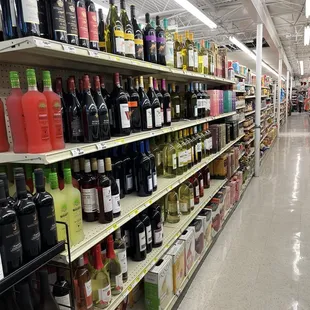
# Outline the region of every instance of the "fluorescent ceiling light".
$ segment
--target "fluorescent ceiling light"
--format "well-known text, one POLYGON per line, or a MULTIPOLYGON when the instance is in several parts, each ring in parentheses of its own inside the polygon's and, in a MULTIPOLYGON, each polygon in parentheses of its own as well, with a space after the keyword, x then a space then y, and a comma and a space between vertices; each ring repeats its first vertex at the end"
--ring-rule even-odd
POLYGON ((244 52, 249 56, 256 61, 256 55, 252 52, 242 43, 234 37, 231 37, 230 35, 229 39, 231 42, 237 46, 244 52))
POLYGON ((309 26, 305 26, 304 31, 304 45, 306 46, 310 44, 310 26, 308 25, 309 26))
POLYGON ((310 0, 306 0, 305 7, 305 13, 307 19, 310 15, 310 0))
POLYGON ((304 66, 303 61, 300 61, 300 72, 302 76, 304 73, 304 66))
POLYGON ((173 0, 185 9, 195 17, 205 24, 210 28, 213 29, 217 28, 217 25, 211 20, 201 11, 187 0, 173 0))

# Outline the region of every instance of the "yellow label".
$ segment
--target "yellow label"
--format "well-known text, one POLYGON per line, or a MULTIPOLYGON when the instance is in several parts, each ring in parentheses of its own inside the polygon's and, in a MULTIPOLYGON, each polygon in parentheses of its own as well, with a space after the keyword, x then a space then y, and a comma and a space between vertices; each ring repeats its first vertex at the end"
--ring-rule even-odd
POLYGON ((104 48, 106 47, 106 43, 104 42, 99 42, 99 47, 104 48))
POLYGON ((124 35, 124 39, 127 40, 134 40, 134 35, 133 34, 125 33, 124 35))
POLYGON ((143 40, 141 39, 135 39, 134 41, 136 45, 143 45, 143 40))
POLYGON ((116 37, 124 37, 124 32, 120 30, 115 30, 114 33, 116 37))

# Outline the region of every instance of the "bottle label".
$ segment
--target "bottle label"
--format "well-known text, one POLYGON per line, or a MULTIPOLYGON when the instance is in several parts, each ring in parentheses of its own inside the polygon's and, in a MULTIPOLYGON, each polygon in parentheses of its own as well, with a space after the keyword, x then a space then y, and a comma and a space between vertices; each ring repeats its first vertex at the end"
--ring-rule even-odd
POLYGON ((172 166, 173 170, 176 169, 177 169, 177 158, 176 154, 172 154, 172 166))
POLYGON ((211 107, 210 99, 206 99, 206 110, 209 110, 210 112, 210 105, 211 107))
POLYGON ((177 64, 176 65, 178 69, 182 69, 183 67, 183 56, 181 51, 179 52, 177 52, 176 55, 176 60, 177 64))
POLYGON ((52 1, 52 10, 53 30, 57 32, 67 32, 66 19, 65 15, 64 2, 63 0, 59 0, 55 1, 52 1))
POLYGON ((136 30, 135 35, 135 40, 134 38, 135 45, 135 49, 136 59, 144 60, 144 49, 143 36, 141 30, 136 30))
POLYGON ((194 207, 194 198, 191 198, 190 201, 190 208, 193 209, 194 207))
POLYGON ((199 60, 198 56, 198 52, 194 52, 194 67, 197 68, 198 68, 198 64, 199 60))
POLYGON ((79 38, 89 40, 89 34, 88 29, 87 18, 86 9, 81 7, 77 7, 77 12, 78 28, 79 38))
POLYGON ((69 308, 65 307, 64 306, 66 306, 71 307, 70 296, 70 294, 68 294, 64 296, 54 296, 54 297, 56 301, 59 305, 59 309, 62 310, 66 310, 69 308), (63 306, 61 305, 65 305, 63 306))
POLYGON ((120 293, 123 289, 123 284, 122 273, 121 273, 117 275, 115 275, 115 286, 114 290, 120 291, 120 293))
POLYGON ((84 287, 84 291, 86 306, 87 309, 91 309, 93 307, 92 292, 91 280, 87 281, 89 282, 85 282, 84 287))
POLYGON ((22 240, 23 249, 28 252, 32 250, 33 249, 39 249, 40 239, 40 233, 37 212, 35 211, 34 213, 30 214, 20 215, 19 218, 20 232, 22 240))
POLYGON ((206 54, 204 57, 203 55, 203 66, 208 69, 209 66, 208 57, 206 54))
POLYGON ((157 54, 161 56, 165 56, 166 52, 166 40, 164 31, 160 31, 156 39, 157 45, 157 54))
POLYGON ((98 29, 96 12, 94 12, 88 11, 87 14, 88 25, 89 35, 89 40, 92 42, 99 42, 98 29))
POLYGON ((128 104, 120 104, 119 107, 120 107, 121 125, 123 129, 128 128, 130 128, 130 116, 128 104))
POLYGON ((97 202, 98 200, 98 196, 96 188, 86 189, 82 188, 82 201, 83 211, 86 213, 90 213, 97 212, 98 208, 97 202))
POLYGON ((115 195, 112 195, 112 205, 114 215, 116 213, 117 213, 121 212, 120 199, 120 198, 119 194, 115 195))
POLYGON ((65 1, 65 9, 67 25, 67 34, 73 36, 78 36, 77 22, 76 17, 76 11, 75 7, 74 2, 65 1))
POLYGON ((133 188, 133 178, 132 174, 128 174, 130 175, 126 175, 126 187, 128 191, 132 190, 133 188))
POLYGON ((145 231, 144 231, 140 233, 139 234, 139 246, 140 252, 143 251, 147 250, 146 249, 146 238, 145 231))
POLYGON ((26 23, 30 23, 39 24, 38 10, 37 1, 29 0, 21 0, 23 14, 24 22, 26 23))
POLYGON ((207 181, 209 185, 210 183, 210 172, 208 172, 207 175, 207 181))
POLYGON ((171 110, 172 109, 168 108, 167 107, 166 112, 167 123, 170 123, 171 121, 171 110))
POLYGON ((185 202, 180 202, 179 206, 180 204, 180 211, 183 212, 188 212, 189 211, 188 208, 188 204, 185 202))
POLYGON ((136 101, 128 101, 128 107, 131 108, 138 107, 138 102, 136 101))
POLYGON ((172 41, 166 41, 166 61, 167 65, 174 67, 174 42, 172 41))
POLYGON ((0 255, 0 282, 4 277, 4 276, 2 264, 1 253, 0 255))
POLYGON ((154 230, 154 244, 157 244, 162 243, 163 239, 163 225, 162 223, 158 223, 157 225, 158 229, 154 230))
POLYGON ((194 156, 195 152, 194 147, 193 145, 191 148, 191 162, 194 163, 195 159, 195 154, 194 156))
POLYGON ((153 128, 152 117, 152 109, 150 108, 148 109, 146 109, 145 114, 146 112, 146 117, 147 129, 151 129, 153 128))
POLYGON ((163 106, 161 106, 160 110, 161 108, 161 120, 163 126, 164 123, 164 113, 163 106))
POLYGON ((75 137, 79 137, 83 136, 83 133, 81 121, 79 117, 77 116, 73 116, 71 123, 72 136, 75 137))
POLYGON ((153 186, 156 187, 157 185, 157 172, 153 172, 153 186))
POLYGON ((109 187, 102 188, 103 200, 104 208, 104 212, 111 212, 113 209, 112 204, 111 187, 112 186, 107 186, 109 187))
POLYGON ((198 142, 196 146, 196 149, 198 153, 201 152, 202 152, 202 146, 201 142, 198 142))
POLYGON ((196 196, 199 196, 199 186, 198 184, 195 188, 195 192, 196 196))
POLYGON ((131 24, 127 24, 124 28, 125 30, 124 35, 125 43, 124 41, 125 47, 125 53, 126 55, 130 55, 135 56, 135 46, 133 30, 131 24))
POLYGON ((11 15, 12 27, 16 27, 17 23, 16 22, 15 5, 15 0, 9 0, 9 3, 11 15))
POLYGON ((146 50, 148 50, 149 55, 152 56, 153 56, 157 55, 156 50, 156 36, 154 31, 150 31, 148 36, 147 34, 145 37, 146 50))
POLYGON ((53 104, 52 106, 53 108, 53 126, 55 129, 55 134, 57 138, 62 138, 63 136, 63 127, 62 118, 61 105, 60 101, 56 100, 53 104))
POLYGON ((204 187, 204 183, 202 178, 200 181, 200 188, 203 189, 204 187))
POLYGON ((49 132, 48 113, 47 106, 45 102, 39 102, 38 105, 38 113, 37 115, 41 130, 41 139, 46 141, 51 139, 50 138, 49 132))
POLYGON ((184 163, 183 162, 183 152, 180 151, 178 155, 178 167, 183 167, 184 163))
POLYGON ((150 176, 147 176, 148 187, 148 191, 151 192, 153 191, 153 184, 152 175, 148 175, 150 176))
POLYGON ((194 51, 189 49, 188 52, 188 66, 190 67, 194 67, 194 51))
POLYGON ((109 285, 103 288, 98 289, 99 304, 104 306, 110 304, 111 300, 111 295, 112 297, 111 290, 111 286, 109 285))
POLYGON ((116 53, 124 53, 125 51, 124 36, 123 27, 120 21, 116 21, 116 24, 114 28, 115 43, 116 53))
POLYGON ((122 274, 126 273, 128 269, 127 264, 127 257, 126 250, 124 249, 116 249, 115 251, 117 255, 121 266, 122 274))
POLYGON ((125 229, 124 234, 125 232, 125 237, 126 249, 130 248, 130 234, 129 230, 125 229))
POLYGON ((161 111, 160 107, 154 109, 155 126, 157 128, 162 126, 162 122, 161 111))
POLYGON ((213 141, 211 136, 209 139, 209 150, 212 150, 213 146, 213 141))
POLYGON ((180 112, 180 105, 176 105, 175 111, 176 109, 176 114, 179 114, 180 112))

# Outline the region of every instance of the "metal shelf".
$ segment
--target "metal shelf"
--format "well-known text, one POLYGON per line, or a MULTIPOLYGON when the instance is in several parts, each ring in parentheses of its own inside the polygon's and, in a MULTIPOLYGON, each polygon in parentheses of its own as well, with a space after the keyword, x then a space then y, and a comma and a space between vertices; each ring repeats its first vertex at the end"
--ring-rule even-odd
POLYGON ((246 131, 250 130, 255 127, 255 124, 253 124, 247 127, 244 127, 245 132, 246 131))
POLYGON ((66 242, 62 241, 50 249, 42 253, 34 259, 24 265, 12 273, 5 277, 0 281, 0 295, 11 287, 24 279, 43 266, 51 260, 57 255, 64 251, 65 247, 65 243, 66 242))
POLYGON ((240 74, 234 73, 234 76, 240 78, 246 79, 246 76, 240 74))
POLYGON ((255 113, 255 110, 247 112, 243 113, 246 115, 244 116, 248 116, 251 115, 255 113))
POLYGON ((245 96, 245 99, 249 99, 256 98, 256 96, 254 95, 248 95, 250 96, 245 96))
POLYGON ((252 137, 252 138, 244 143, 245 145, 249 145, 250 144, 254 141, 255 137, 252 137))
POLYGON ((24 153, 5 152, 0 154, 0 163, 14 162, 17 163, 45 164, 49 164, 79 156, 92 153, 111 148, 127 143, 131 143, 137 141, 147 139, 164 134, 177 131, 189 127, 234 115, 237 112, 232 112, 226 113, 218 116, 195 120, 186 120, 174 123, 170 126, 155 130, 136 133, 123 137, 113 138, 109 140, 93 143, 87 143, 73 144, 67 143, 64 149, 45 153, 34 154, 24 153))
POLYGON ((16 63, 21 63, 25 65, 39 65, 47 67, 51 66, 63 69, 67 68, 90 72, 98 72, 100 69, 107 73, 115 72, 116 68, 121 74, 132 75, 151 75, 155 76, 158 74, 170 80, 187 82, 197 80, 206 82, 210 85, 229 84, 235 84, 231 80, 194 72, 182 70, 138 60, 85 48, 62 43, 37 37, 28 37, 5 41, 0 43, 0 62, 16 63))
POLYGON ((247 107, 244 105, 242 106, 236 107, 236 110, 242 109, 247 107))
MULTIPOLYGON (((210 163, 226 151, 238 141, 243 138, 244 134, 228 144, 217 153, 203 159, 201 162, 190 169, 185 173, 172 179, 162 178, 164 177, 158 177, 158 186, 157 191, 153 193, 153 195, 146 197, 138 197, 136 193, 128 195, 123 199, 121 201, 121 206, 122 214, 112 222, 108 224, 101 224, 98 222, 83 222, 83 227, 85 239, 76 245, 71 247, 71 260, 74 260, 98 243, 138 214, 176 187, 202 168, 210 163)), ((67 263, 69 260, 67 251, 61 253, 60 261, 67 263)))
POLYGON ((233 92, 240 93, 245 93, 247 91, 245 90, 233 90, 233 92))

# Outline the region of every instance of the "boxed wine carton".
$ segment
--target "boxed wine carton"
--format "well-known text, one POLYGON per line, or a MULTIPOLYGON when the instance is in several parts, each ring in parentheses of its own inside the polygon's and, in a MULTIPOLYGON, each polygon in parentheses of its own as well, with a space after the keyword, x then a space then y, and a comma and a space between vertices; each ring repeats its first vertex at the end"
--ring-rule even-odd
POLYGON ((215 237, 219 230, 220 230, 221 226, 220 209, 218 202, 214 202, 210 201, 206 207, 206 208, 211 210, 212 212, 212 237, 215 237))
POLYGON ((169 255, 165 255, 164 257, 160 259, 152 269, 145 275, 144 280, 145 310, 158 310, 165 309, 173 296, 173 257, 169 255))
POLYGON ((177 240, 171 247, 167 253, 168 256, 169 254, 172 258, 173 281, 173 290, 174 294, 177 294, 183 281, 185 277, 185 242, 182 240, 177 240))
POLYGON ((205 243, 204 245, 205 247, 209 245, 212 239, 212 211, 208 209, 205 208, 200 211, 199 216, 202 216, 204 219, 205 229, 204 239, 205 237, 205 243))
POLYGON ((193 226, 195 229, 195 246, 196 258, 197 260, 200 256, 204 248, 204 223, 203 219, 196 218, 191 222, 190 226, 193 226))
POLYGON ((181 235, 179 239, 184 241, 185 243, 185 275, 187 275, 192 267, 195 261, 195 255, 196 257, 195 248, 195 231, 194 227, 190 226, 181 234, 181 235))

